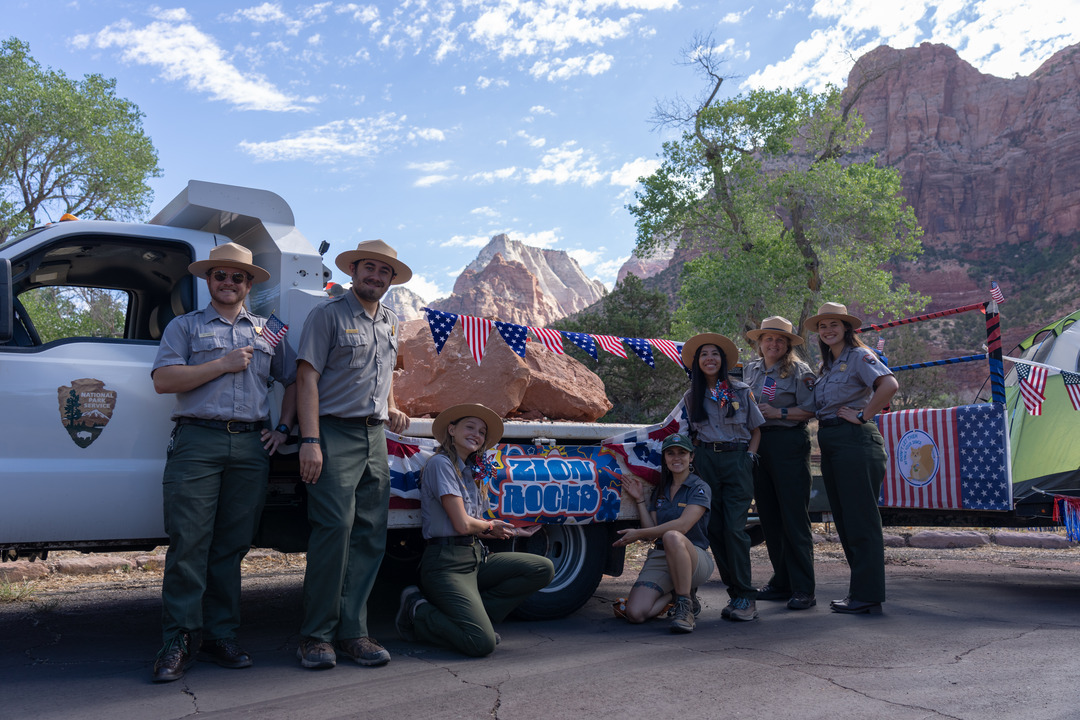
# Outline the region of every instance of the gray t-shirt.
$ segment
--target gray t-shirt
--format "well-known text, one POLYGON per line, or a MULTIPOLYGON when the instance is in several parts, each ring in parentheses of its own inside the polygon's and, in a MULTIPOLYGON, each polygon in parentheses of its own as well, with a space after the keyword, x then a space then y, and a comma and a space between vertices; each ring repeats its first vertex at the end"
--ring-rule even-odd
MULTIPOLYGON (((778 362, 766 371, 764 359, 760 358, 744 366, 743 380, 750 386, 754 396, 759 403, 766 403, 778 409, 787 408, 798 408, 810 413, 815 412, 814 393, 815 375, 808 365, 801 361, 795 361, 793 369, 786 378, 780 377, 780 366, 778 362), (762 393, 767 380, 770 379, 775 385, 775 395, 773 400, 767 400, 762 393)), ((795 427, 799 421, 778 419, 767 419, 764 425, 770 427, 795 427)))
POLYGON ((176 393, 176 407, 171 418, 192 417, 206 420, 256 422, 269 418, 268 377, 287 386, 295 381, 296 364, 295 355, 287 342, 283 341, 273 348, 261 335, 266 320, 242 308, 235 321, 231 323, 220 315, 211 304, 204 309, 191 312, 172 320, 163 333, 151 373, 161 367, 180 365, 198 365, 218 359, 235 349, 252 346, 254 355, 247 368, 240 372, 226 373, 189 391, 176 393))
POLYGON ((822 372, 815 384, 814 393, 817 419, 828 419, 835 418, 840 408, 846 406, 859 410, 865 407, 873 393, 874 382, 880 377, 894 374, 891 370, 882 364, 873 351, 867 348, 848 346, 833 363, 831 368, 822 372))
POLYGON ((318 383, 319 399, 319 414, 350 418, 371 416, 384 421, 388 419, 388 402, 397 357, 399 322, 395 314, 380 303, 374 318, 369 317, 354 292, 350 291, 312 309, 304 325, 297 354, 298 359, 308 362, 320 375, 318 383))
POLYGON ((420 491, 422 526, 422 534, 425 539, 454 536, 459 534, 454 528, 442 504, 442 497, 446 495, 454 495, 462 498, 466 514, 477 519, 483 519, 483 513, 486 508, 482 503, 480 491, 473 479, 474 471, 459 458, 457 462, 461 477, 454 471, 450 457, 440 452, 432 456, 424 467, 420 484, 420 491))
POLYGON ((691 472, 672 498, 656 491, 656 498, 649 510, 656 512, 656 524, 660 525, 678 519, 688 505, 698 505, 705 507, 705 513, 686 534, 691 543, 703 549, 709 549, 709 543, 706 532, 711 512, 711 490, 709 485, 697 475, 691 472))

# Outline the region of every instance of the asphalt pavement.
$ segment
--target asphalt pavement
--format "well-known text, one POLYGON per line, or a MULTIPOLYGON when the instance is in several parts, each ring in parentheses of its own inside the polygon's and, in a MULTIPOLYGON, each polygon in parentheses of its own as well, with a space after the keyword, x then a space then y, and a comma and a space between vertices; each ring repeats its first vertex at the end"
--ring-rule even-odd
MULTIPOLYGON (((783 603, 759 602, 760 620, 738 624, 720 619, 727 592, 716 577, 699 591, 705 606, 694 634, 671 635, 664 620, 634 627, 612 616, 611 601, 628 592, 634 574, 605 579, 589 604, 567 619, 547 622, 510 621, 498 627, 503 641, 491 657, 477 660, 398 639, 393 628, 394 592, 380 596, 373 607, 373 631, 394 656, 389 666, 368 669, 345 661, 328 671, 301 670, 295 658, 302 578, 299 572, 245 577, 243 644, 256 659, 251 669, 228 670, 200 661, 178 682, 156 685, 149 680, 160 631, 159 586, 154 582, 41 594, 30 601, 0 604, 0 717, 62 719, 171 718, 517 718, 889 718, 1051 719, 1080 717, 1080 566, 1073 550, 1047 557, 1018 552, 1003 562, 973 551, 962 554, 889 550, 888 601, 880 616, 846 616, 829 613, 828 600, 846 595, 847 567, 834 553, 818 553, 818 607, 802 612, 787 611, 783 603)), ((767 565, 755 554, 755 580, 767 580, 767 565)))

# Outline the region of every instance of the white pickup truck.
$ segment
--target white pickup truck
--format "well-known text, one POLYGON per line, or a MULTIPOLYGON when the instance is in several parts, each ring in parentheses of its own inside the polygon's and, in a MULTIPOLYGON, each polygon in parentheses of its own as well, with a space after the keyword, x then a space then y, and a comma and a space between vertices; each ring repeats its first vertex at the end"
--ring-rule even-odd
MULTIPOLYGON (((271 272, 271 279, 254 287, 248 299, 253 312, 267 317, 272 311, 292 328, 286 339, 295 345, 309 310, 326 299, 325 284, 331 278, 320 252, 296 229, 291 209, 282 198, 268 191, 194 181, 147 224, 70 220, 34 229, 0 245, 0 505, 0 553, 5 561, 67 548, 89 551, 151 548, 168 542, 163 528, 161 479, 175 398, 154 392, 149 371, 164 327, 174 317, 209 303, 207 287, 187 274, 188 263, 205 258, 213 246, 234 240, 252 250, 255 263, 271 272), (103 288, 119 299, 126 317, 118 337, 40 337, 20 298, 47 288, 103 288)), ((519 548, 549 556, 557 566, 554 582, 521 609, 527 617, 557 617, 574 611, 592 595, 603 573, 621 574, 623 553, 611 547, 613 533, 634 516, 620 514, 616 464, 596 448, 600 439, 625 430, 617 426, 510 422, 500 451, 500 479, 506 481, 505 510, 519 518, 543 515, 545 531, 520 541, 519 548)), ((266 507, 256 544, 289 552, 305 551, 308 534, 304 494, 294 448, 273 461, 266 507)), ((387 568, 414 565, 422 550, 418 505, 406 488, 395 488, 390 508, 387 568)), ((417 420, 409 435, 429 435, 430 421, 417 420)))

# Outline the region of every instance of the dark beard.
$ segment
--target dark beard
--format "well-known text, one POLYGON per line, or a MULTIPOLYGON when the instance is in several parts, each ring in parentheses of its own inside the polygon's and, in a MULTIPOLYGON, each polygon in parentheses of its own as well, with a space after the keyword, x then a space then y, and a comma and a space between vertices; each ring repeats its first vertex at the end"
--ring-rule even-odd
POLYGON ((388 289, 388 286, 377 288, 367 284, 353 284, 353 291, 360 299, 366 302, 377 302, 384 296, 388 289))

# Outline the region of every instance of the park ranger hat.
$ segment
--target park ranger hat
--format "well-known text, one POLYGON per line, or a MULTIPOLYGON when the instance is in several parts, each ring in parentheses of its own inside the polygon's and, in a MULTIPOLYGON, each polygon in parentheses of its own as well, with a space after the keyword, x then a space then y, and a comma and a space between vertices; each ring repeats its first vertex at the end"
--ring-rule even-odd
POLYGON ((687 435, 680 433, 675 433, 665 438, 662 444, 662 453, 672 447, 677 447, 682 448, 692 453, 694 452, 694 447, 692 442, 687 435))
POLYGON ((209 259, 191 263, 188 267, 189 272, 193 275, 202 277, 206 276, 207 272, 216 267, 229 267, 241 269, 253 276, 253 282, 258 283, 266 282, 270 277, 270 272, 252 263, 253 257, 250 250, 238 244, 231 242, 212 248, 209 253, 209 259))
POLYGON ((483 421, 486 426, 485 444, 480 451, 486 451, 498 443, 502 436, 503 430, 503 422, 497 413, 481 404, 458 404, 444 410, 434 420, 431 429, 432 434, 440 443, 444 443, 446 439, 448 426, 468 417, 476 417, 483 421))
POLYGON ((862 324, 861 318, 848 314, 846 305, 840 303, 826 302, 819 309, 818 314, 808 318, 805 325, 808 330, 812 332, 816 332, 820 320, 828 318, 832 318, 839 319, 850 324, 853 328, 858 329, 862 324))
POLYGON ((394 269, 395 275, 390 284, 395 285, 407 283, 412 277, 412 270, 407 265, 399 260, 396 251, 381 239, 360 242, 355 250, 343 252, 336 257, 335 262, 338 268, 343 272, 351 275, 349 266, 353 263, 366 258, 370 258, 386 263, 394 269))
POLYGON ((737 365, 739 357, 739 352, 734 342, 725 336, 717 333, 701 333, 690 338, 683 346, 681 352, 681 358, 684 365, 687 369, 691 369, 698 348, 704 345, 715 345, 724 353, 729 370, 737 365))
POLYGON ((745 336, 750 342, 756 342, 762 334, 769 333, 773 333, 781 335, 787 338, 792 346, 803 344, 803 338, 799 335, 793 332, 793 324, 788 320, 781 316, 772 316, 762 321, 759 329, 747 332, 745 336))

